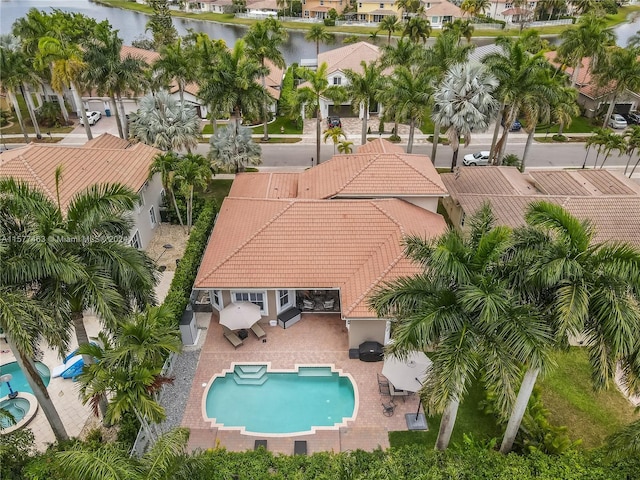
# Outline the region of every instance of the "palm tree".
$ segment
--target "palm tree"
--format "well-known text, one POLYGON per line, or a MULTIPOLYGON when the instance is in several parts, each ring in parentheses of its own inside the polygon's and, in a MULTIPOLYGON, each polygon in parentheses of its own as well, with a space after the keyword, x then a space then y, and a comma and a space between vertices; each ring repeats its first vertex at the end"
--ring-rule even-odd
POLYGON ((266 20, 253 24, 244 38, 247 45, 247 53, 255 58, 263 66, 262 82, 262 86, 265 93, 264 98, 262 111, 263 121, 263 141, 267 142, 269 138, 268 131, 268 123, 269 119, 268 104, 269 98, 267 94, 266 83, 266 72, 268 69, 264 61, 268 60, 277 67, 281 68, 285 68, 285 61, 281 51, 281 47, 288 38, 288 34, 280 22, 272 18, 267 18, 266 20))
POLYGON ((563 135, 564 126, 569 127, 574 118, 580 114, 580 109, 577 103, 577 90, 571 87, 564 87, 559 91, 559 95, 552 107, 551 116, 553 120, 559 124, 558 135, 563 135))
POLYGON ((25 57, 21 53, 10 48, 6 43, 6 36, 3 35, 0 41, 0 82, 7 95, 13 107, 17 119, 26 142, 30 141, 17 98, 16 93, 22 85, 24 79, 28 77, 29 72, 25 57))
POLYGON ((596 9, 598 4, 597 0, 572 0, 571 3, 575 10, 575 13, 579 13, 580 15, 584 15, 591 12, 596 9))
POLYGON ((180 181, 182 194, 185 196, 187 203, 187 230, 189 234, 193 221, 193 201, 194 187, 197 186, 205 189, 212 175, 210 163, 203 155, 188 153, 180 161, 177 165, 175 179, 180 181))
MULTIPOLYGON (((602 168, 614 149, 621 155, 625 152, 627 147, 625 139, 622 135, 619 135, 612 132, 604 146, 604 156, 602 164, 601 163, 600 168, 602 168)), ((593 167, 596 168, 597 164, 593 167)))
POLYGON ((345 140, 344 141, 340 141, 337 146, 338 152, 342 154, 351 154, 353 151, 353 147, 352 149, 353 142, 352 142, 345 140))
POLYGON ((430 23, 426 18, 419 16, 412 16, 406 24, 402 33, 402 37, 406 37, 416 44, 420 42, 425 43, 429 37, 432 29, 430 23))
POLYGON ((461 10, 466 13, 471 17, 484 14, 490 8, 491 4, 491 0, 463 0, 460 6, 461 10))
POLYGON ((461 38, 465 38, 468 44, 470 43, 473 33, 475 28, 474 27, 469 20, 456 19, 452 22, 448 22, 443 26, 442 31, 444 33, 451 32, 457 38, 459 43, 461 38))
POLYGON ((379 24, 378 29, 380 31, 384 31, 388 32, 388 45, 390 45, 391 38, 392 34, 401 29, 401 23, 399 19, 394 15, 390 15, 384 17, 379 24))
POLYGON ((184 48, 182 44, 182 39, 178 38, 175 42, 162 47, 160 51, 160 56, 153 64, 153 68, 165 82, 176 81, 179 92, 180 102, 184 105, 184 92, 187 84, 196 80, 196 67, 193 54, 188 48, 184 48))
POLYGON ((594 74, 597 84, 602 87, 613 85, 613 89, 609 94, 609 105, 603 123, 602 128, 606 127, 610 117, 613 113, 618 97, 627 90, 632 91, 636 91, 640 90, 640 63, 638 59, 639 52, 635 49, 629 48, 612 47, 606 53, 594 70, 594 74))
MULTIPOLYGON (((578 220, 560 206, 544 202, 533 202, 525 214, 526 226, 516 231, 513 249, 520 253, 512 259, 518 272, 517 281, 539 306, 540 312, 547 312, 548 324, 552 327, 555 340, 561 345, 566 344, 567 335, 581 334, 585 336, 594 385, 598 389, 606 388, 614 381, 619 361, 627 374, 623 380, 630 383, 638 381, 637 371, 629 367, 640 340, 640 326, 639 291, 637 287, 637 270, 640 263, 640 250, 626 243, 594 242, 595 230, 589 222, 578 220)), ((525 375, 501 448, 502 453, 510 450, 539 370, 532 366, 525 375)))
POLYGON ((252 130, 245 127, 239 127, 235 128, 229 125, 216 131, 212 136, 210 140, 210 150, 208 155, 212 165, 216 168, 221 168, 227 170, 232 166, 234 172, 237 173, 244 171, 246 165, 259 165, 261 162, 261 146, 252 141, 252 130))
POLYGON ((320 140, 322 116, 320 106, 320 98, 323 97, 338 101, 344 96, 344 92, 342 88, 337 86, 329 86, 327 75, 327 65, 324 61, 315 72, 303 67, 298 69, 297 73, 309 84, 298 88, 298 98, 302 104, 311 106, 313 107, 305 109, 316 116, 316 152, 317 164, 321 162, 320 155, 320 140))
POLYGON ((185 452, 189 437, 189 430, 185 428, 177 428, 165 434, 154 443, 153 447, 139 459, 132 455, 126 450, 116 444, 106 444, 97 448, 90 448, 81 443, 69 449, 56 454, 55 464, 67 478, 81 478, 87 480, 166 480, 172 479, 185 480, 193 479, 193 469, 198 465, 203 463, 204 457, 199 454, 186 456, 185 452))
POLYGON ((52 63, 53 65, 51 84, 54 90, 62 93, 67 85, 71 85, 75 103, 79 114, 82 118, 86 133, 89 140, 93 138, 83 103, 81 97, 81 90, 79 82, 82 73, 86 67, 86 63, 82 60, 82 52, 78 45, 64 41, 51 37, 42 37, 38 44, 38 53, 37 62, 41 65, 52 63))
POLYGON ((428 69, 415 67, 411 69, 404 66, 399 66, 395 70, 388 83, 381 97, 384 104, 395 104, 394 108, 399 118, 408 119, 410 128, 407 149, 407 153, 412 153, 415 130, 416 126, 420 124, 426 113, 428 107, 431 101, 431 96, 433 92, 432 79, 433 78, 428 69))
MULTIPOLYGON (((453 65, 459 64, 467 62, 470 53, 474 50, 475 46, 471 44, 460 46, 459 39, 454 32, 448 31, 438 37, 432 47, 425 51, 425 63, 429 66, 434 78, 434 85, 440 85, 445 75, 453 65)), ((435 165, 441 126, 436 120, 434 126, 431 160, 435 165)))
MULTIPOLYGON (((626 141, 627 143, 626 152, 629 156, 627 163, 625 167, 624 175, 626 176, 627 171, 631 161, 632 156, 636 151, 640 151, 640 125, 634 125, 629 128, 625 134, 626 141)), ((635 168, 635 166, 631 173, 630 178, 635 168)))
POLYGON ((346 136, 343 131, 341 127, 333 127, 325 130, 323 138, 325 144, 330 138, 334 145, 334 154, 335 156, 336 145, 340 142, 340 138, 344 138, 346 141, 346 136))
POLYGON ((347 84, 345 87, 346 95, 351 101, 354 112, 361 112, 362 118, 361 145, 366 144, 367 124, 371 101, 375 101, 381 89, 383 80, 382 75, 382 67, 374 61, 368 64, 361 60, 362 74, 350 69, 345 69, 344 74, 347 80, 347 84))
POLYGON ((541 52, 534 55, 528 53, 524 44, 518 40, 514 41, 506 37, 499 37, 496 43, 502 47, 503 52, 489 54, 483 59, 483 63, 488 66, 490 70, 499 80, 499 87, 495 95, 501 103, 494 132, 491 150, 491 156, 495 163, 499 165, 507 143, 510 127, 517 118, 522 105, 522 101, 525 95, 537 90, 541 79, 549 67, 541 52), (499 142, 496 142, 501 124, 503 127, 503 132, 499 142))
POLYGON ((469 235, 464 235, 453 229, 430 241, 411 236, 405 240, 405 254, 423 269, 422 273, 388 282, 374 293, 368 302, 381 318, 394 318, 393 341, 387 348, 389 352, 402 359, 408 352, 434 349, 430 356, 433 363, 421 394, 427 414, 443 413, 435 449, 442 450, 447 448, 455 421, 459 403, 472 379, 482 376, 486 388, 496 392, 499 413, 507 413, 515 394, 513 389, 518 375, 518 364, 527 359, 543 357, 545 344, 549 337, 547 326, 525 306, 519 303, 508 285, 500 276, 501 257, 510 245, 510 231, 506 226, 495 227, 490 209, 486 205, 471 219, 469 235))
MULTIPOLYGON (((447 136, 450 141, 453 151, 451 171, 456 167, 459 148, 459 140, 462 135, 466 147, 470 144, 472 130, 483 131, 487 129, 490 120, 498 108, 498 103, 492 94, 498 84, 498 80, 489 73, 484 65, 467 63, 452 66, 445 76, 444 80, 436 90, 433 97, 435 109, 433 116, 434 122, 447 128, 447 136)), ((433 143, 437 143, 436 138, 433 143)))
POLYGON ((403 21, 409 14, 415 14, 419 12, 423 8, 421 2, 418 0, 396 0, 394 5, 402 11, 402 17, 403 21))
POLYGON ((171 150, 176 151, 183 149, 191 150, 197 146, 201 128, 201 122, 195 109, 189 105, 179 103, 164 90, 154 95, 147 95, 140 100, 138 111, 130 114, 130 135, 142 142, 165 151, 171 150))
POLYGON ((633 454, 637 455, 640 450, 640 420, 636 420, 622 428, 609 437, 607 439, 606 451, 611 457, 616 458, 629 454, 633 454))
POLYGON ((322 25, 314 24, 305 35, 305 39, 316 43, 316 56, 320 55, 319 54, 319 49, 320 43, 329 44, 333 43, 335 40, 335 35, 331 33, 322 25))
POLYGON ((175 152, 170 151, 165 153, 159 154, 155 156, 149 171, 149 178, 153 177, 156 173, 160 173, 161 182, 165 191, 170 196, 179 221, 180 225, 184 226, 180 212, 177 203, 174 190, 176 168, 179 162, 179 159, 175 152))

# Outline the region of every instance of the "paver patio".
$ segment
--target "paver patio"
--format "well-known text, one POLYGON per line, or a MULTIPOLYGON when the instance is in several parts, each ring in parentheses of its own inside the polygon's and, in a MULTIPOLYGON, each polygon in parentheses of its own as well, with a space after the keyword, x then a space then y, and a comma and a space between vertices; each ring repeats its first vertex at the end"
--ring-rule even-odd
POLYGON ((265 327, 268 342, 264 343, 253 336, 249 336, 237 350, 224 338, 222 328, 218 323, 218 313, 213 313, 192 385, 190 395, 181 425, 190 428, 191 434, 189 446, 191 450, 213 448, 220 446, 232 451, 241 451, 253 448, 255 439, 264 438, 229 430, 219 430, 203 419, 202 402, 206 385, 214 375, 229 367, 234 362, 271 362, 271 369, 292 369, 297 364, 313 364, 332 365, 353 377, 359 394, 358 416, 345 427, 330 431, 322 430, 308 436, 268 437, 268 450, 292 455, 294 440, 308 440, 309 454, 318 451, 342 451, 359 449, 370 450, 389 447, 388 431, 406 430, 405 413, 415 413, 418 405, 418 395, 407 397, 405 402, 397 397, 395 413, 392 417, 384 417, 375 373, 381 373, 383 362, 367 363, 348 358, 347 332, 345 323, 338 314, 303 313, 301 321, 286 330, 279 327, 265 327))

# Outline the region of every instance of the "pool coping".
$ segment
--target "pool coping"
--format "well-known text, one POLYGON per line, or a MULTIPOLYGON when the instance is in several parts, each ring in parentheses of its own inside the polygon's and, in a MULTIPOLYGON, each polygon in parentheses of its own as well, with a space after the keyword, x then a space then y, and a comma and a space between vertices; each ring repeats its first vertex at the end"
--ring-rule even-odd
POLYGON ((229 368, 223 370, 212 377, 207 384, 203 384, 203 391, 201 403, 201 410, 202 416, 205 422, 209 423, 212 428, 229 431, 237 431, 243 435, 276 438, 292 437, 313 434, 319 431, 325 431, 338 430, 343 427, 347 427, 347 422, 355 420, 358 414, 359 404, 359 394, 356 381, 351 374, 335 367, 335 364, 294 364, 293 369, 271 369, 271 361, 248 362, 232 362, 229 368), (235 367, 240 365, 263 365, 267 367, 267 373, 299 373, 300 368, 319 367, 330 368, 332 373, 336 373, 340 376, 348 378, 352 385, 354 393, 354 407, 353 414, 349 417, 342 417, 342 421, 336 423, 332 426, 313 426, 310 430, 298 432, 284 433, 264 433, 247 431, 245 426, 226 426, 217 422, 216 418, 208 417, 206 410, 206 401, 207 395, 213 383, 217 379, 235 371, 235 367))
POLYGON ((29 393, 23 392, 18 392, 18 395, 12 398, 8 394, 0 399, 0 404, 5 401, 18 399, 18 398, 27 400, 29 403, 29 410, 26 412, 24 417, 14 425, 13 425, 2 430, 1 434, 3 435, 11 433, 24 427, 30 423, 36 415, 39 405, 37 400, 35 396, 29 393))

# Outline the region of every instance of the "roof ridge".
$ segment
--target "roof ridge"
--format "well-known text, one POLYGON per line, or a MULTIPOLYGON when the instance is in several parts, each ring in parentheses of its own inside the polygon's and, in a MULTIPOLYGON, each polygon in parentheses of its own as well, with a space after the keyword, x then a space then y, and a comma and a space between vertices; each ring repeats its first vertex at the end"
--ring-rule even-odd
MULTIPOLYGON (((261 227, 257 230, 235 249, 216 265, 214 266, 208 274, 201 279, 201 282, 211 277, 214 271, 221 267, 225 263, 230 260, 230 259, 270 225, 285 212, 292 207, 295 202, 295 199, 291 199, 285 207, 279 211, 261 227)), ((264 201, 265 199, 248 199, 235 197, 236 199, 256 201, 264 201)), ((282 199, 266 199, 267 200, 273 200, 282 201, 282 199)))
MULTIPOLYGON (((373 204, 373 205, 385 215, 394 223, 399 227, 402 237, 405 233, 404 227, 400 221, 396 219, 393 215, 379 205, 378 204, 379 199, 369 201, 373 204)), ((385 199, 388 200, 394 200, 403 201, 396 198, 385 199)), ((405 202, 408 203, 410 202, 405 202)))
MULTIPOLYGON (((404 156, 418 157, 423 155, 404 153, 403 154, 397 153, 388 153, 397 156, 404 163, 413 170, 419 174, 433 185, 440 188, 440 185, 436 184, 432 179, 422 172, 421 172, 407 161, 404 156)), ((429 157, 425 155, 426 159, 428 157, 430 162, 431 160, 429 157)), ((444 189, 446 192, 446 185, 444 189)), ((435 170, 435 165, 434 168, 435 170)))
POLYGON ((40 186, 50 197, 50 198, 55 199, 56 197, 53 192, 51 192, 45 183, 35 171, 25 157, 24 157, 22 153, 16 158, 22 162, 29 172, 40 186))
POLYGON ((345 182, 342 185, 333 195, 334 196, 341 192, 349 185, 361 174, 381 155, 379 154, 368 153, 360 154, 357 153, 352 156, 374 156, 370 160, 366 161, 366 163, 358 170, 354 173, 354 175, 345 182))

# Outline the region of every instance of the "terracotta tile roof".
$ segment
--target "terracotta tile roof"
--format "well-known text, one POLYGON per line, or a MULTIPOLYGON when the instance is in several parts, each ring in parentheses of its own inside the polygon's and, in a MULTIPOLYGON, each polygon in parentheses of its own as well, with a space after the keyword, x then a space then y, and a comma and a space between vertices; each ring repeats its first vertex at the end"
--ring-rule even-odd
POLYGON ((406 196, 445 196, 448 192, 428 156, 393 153, 356 153, 358 154, 336 155, 330 160, 300 174, 298 185, 298 198, 363 197, 406 196))
POLYGON ((403 252, 400 242, 404 235, 416 233, 427 237, 437 236, 447 228, 441 216, 397 199, 366 200, 270 200, 227 197, 223 203, 213 232, 203 258, 194 287, 223 289, 234 288, 340 288, 344 318, 375 317, 366 305, 366 296, 381 280, 418 272, 418 267, 409 265, 403 258, 403 252))
MULTIPOLYGON (((46 194, 55 200, 55 171, 58 166, 62 166, 62 181, 60 185, 61 202, 65 209, 75 194, 97 183, 122 183, 136 192, 142 187, 147 179, 150 166, 154 157, 161 151, 140 143, 128 147, 102 148, 98 147, 74 147, 58 145, 34 144, 4 152, 0 159, 0 177, 13 177, 27 182, 42 189, 46 194)), ((102 143, 108 143, 106 139, 102 143)))
POLYGON ((572 173, 583 178, 597 189, 600 195, 635 195, 640 193, 640 187, 636 184, 625 178, 614 175, 608 171, 604 170, 585 170, 587 169, 578 171, 572 173))
POLYGON ((530 171, 529 175, 534 181, 537 187, 544 193, 548 195, 579 195, 583 196, 591 194, 577 179, 575 179, 569 171, 530 171))
POLYGON ((93 139, 88 141, 84 144, 84 148, 95 148, 118 149, 123 149, 127 148, 133 144, 128 139, 122 139, 108 133, 104 133, 99 136, 93 139))
POLYGON ((139 58, 145 61, 149 65, 153 63, 160 58, 160 54, 154 51, 142 49, 136 47, 123 45, 120 54, 122 59, 128 56, 139 58))
POLYGON ((276 199, 295 198, 297 195, 298 173, 241 173, 236 175, 229 194, 230 197, 247 198, 265 198, 276 199))
POLYGON ((425 10, 424 14, 427 16, 450 16, 456 18, 462 18, 464 14, 460 8, 453 4, 447 1, 442 1, 436 3, 432 2, 431 7, 425 10))
MULTIPOLYGON (((596 99, 608 94, 610 92, 615 88, 615 82, 612 82, 604 86, 600 86, 593 80, 591 68, 590 69, 591 58, 587 57, 581 58, 581 64, 576 82, 580 93, 592 99, 596 99)), ((544 52, 544 55, 548 61, 558 68, 562 66, 556 51, 544 52)), ((573 76, 574 68, 570 66, 564 66, 564 71, 570 78, 573 76)))
POLYGON ((257 10, 261 9, 265 10, 278 10, 277 0, 248 0, 247 3, 247 7, 253 10, 257 10))
POLYGON ((453 173, 445 173, 440 175, 447 190, 451 196, 456 196, 456 194, 474 194, 497 195, 514 195, 519 192, 504 174, 504 167, 462 167, 453 173))
POLYGON ((402 154, 405 153, 403 148, 400 145, 392 143, 388 141, 380 139, 375 139, 364 144, 358 147, 357 153, 398 153, 402 154))
POLYGON ((378 47, 367 42, 360 42, 323 52, 318 55, 318 65, 322 65, 325 61, 328 67, 327 74, 340 70, 350 69, 358 73, 362 73, 361 61, 368 63, 378 60, 382 54, 378 47))

